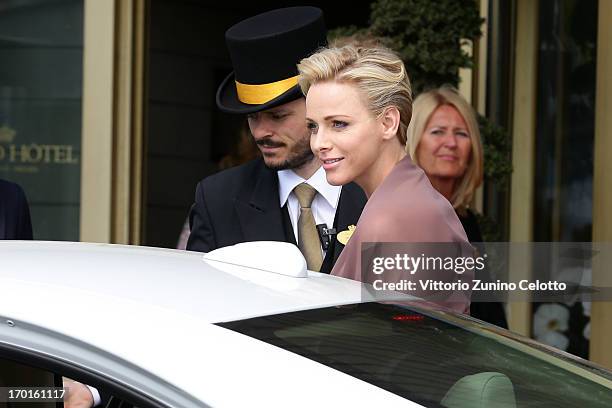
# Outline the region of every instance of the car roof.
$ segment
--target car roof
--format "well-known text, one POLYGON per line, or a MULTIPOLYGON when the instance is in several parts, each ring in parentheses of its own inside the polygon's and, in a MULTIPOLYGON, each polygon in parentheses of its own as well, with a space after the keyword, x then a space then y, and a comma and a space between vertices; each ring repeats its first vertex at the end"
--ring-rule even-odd
POLYGON ((21 287, 46 285, 57 297, 54 303, 60 309, 71 308, 70 294, 77 291, 96 295, 88 305, 87 314, 103 313, 108 302, 115 298, 171 309, 177 312, 195 315, 201 320, 212 323, 230 321, 272 314, 357 302, 361 300, 361 288, 358 282, 324 274, 308 271, 308 278, 299 278, 215 262, 206 262, 202 253, 155 248, 88 243, 5 241, 0 243, 3 270, 0 274, 0 285, 6 293, 18 282, 21 287))
POLYGON ((306 406, 350 403, 355 406, 364 406, 383 401, 386 406, 420 406, 387 391, 311 360, 212 323, 320 307, 359 302, 361 296, 360 283, 310 271, 307 278, 297 278, 232 266, 223 271, 204 261, 202 253, 116 245, 49 242, 0 242, 1 272, 0 316, 5 320, 0 328, 0 343, 15 344, 61 360, 75 362, 116 382, 136 387, 155 399, 163 401, 168 397, 153 385, 159 379, 213 406, 238 406, 264 403, 268 406, 306 406))

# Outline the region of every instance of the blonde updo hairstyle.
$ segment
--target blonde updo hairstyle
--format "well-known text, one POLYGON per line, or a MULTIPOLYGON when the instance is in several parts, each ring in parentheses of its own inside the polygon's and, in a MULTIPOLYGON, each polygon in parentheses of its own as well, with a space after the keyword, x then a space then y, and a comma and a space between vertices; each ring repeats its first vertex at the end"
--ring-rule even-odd
POLYGON ((483 181, 483 152, 479 129, 474 110, 471 106, 458 92, 454 87, 444 86, 420 94, 415 100, 413 108, 413 117, 408 129, 406 149, 415 163, 419 165, 419 159, 416 154, 421 138, 432 115, 440 106, 447 105, 456 109, 465 121, 471 142, 471 151, 466 170, 458 182, 450 200, 453 207, 462 214, 472 203, 475 191, 483 181))
POLYGON ((300 75, 299 83, 305 96, 308 92, 309 88, 317 82, 330 81, 353 84, 363 96, 368 108, 372 113, 374 117, 379 117, 386 108, 393 106, 397 108, 400 114, 400 122, 397 134, 398 139, 403 146, 406 142, 406 134, 412 113, 412 97, 410 81, 403 63, 397 55, 386 47, 376 44, 363 44, 351 43, 346 45, 319 49, 316 53, 300 62, 298 68, 300 75))

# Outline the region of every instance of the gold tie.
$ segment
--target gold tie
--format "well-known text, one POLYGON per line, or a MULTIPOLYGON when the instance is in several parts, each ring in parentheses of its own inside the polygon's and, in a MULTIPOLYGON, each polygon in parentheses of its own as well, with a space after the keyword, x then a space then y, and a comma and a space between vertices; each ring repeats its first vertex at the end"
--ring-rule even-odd
POLYGON ((317 192, 313 187, 305 183, 302 183, 295 187, 293 191, 297 198, 300 205, 300 213, 298 221, 298 246, 306 260, 308 269, 315 271, 319 271, 322 263, 322 256, 319 236, 317 232, 314 217, 311 208, 311 204, 317 192))

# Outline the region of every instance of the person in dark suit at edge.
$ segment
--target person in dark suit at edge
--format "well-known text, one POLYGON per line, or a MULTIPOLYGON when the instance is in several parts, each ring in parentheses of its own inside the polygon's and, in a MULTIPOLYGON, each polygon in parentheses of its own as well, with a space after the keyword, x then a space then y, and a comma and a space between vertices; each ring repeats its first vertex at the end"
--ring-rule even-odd
POLYGON ((20 186, 14 183, 0 179, 0 240, 33 240, 33 235, 30 214, 28 203, 24 192, 20 186))
POLYGON ((251 132, 262 154, 261 158, 203 179, 197 186, 194 204, 190 214, 191 231, 187 246, 188 250, 205 252, 242 242, 266 240, 291 242, 299 246, 307 261, 308 269, 329 273, 343 246, 331 235, 328 250, 322 249, 315 225, 323 224, 340 232, 357 223, 366 200, 365 194, 354 182, 341 187, 328 185, 320 162, 310 150, 310 136, 305 117, 305 101, 298 84, 297 62, 327 43, 322 10, 312 7, 292 7, 267 12, 240 22, 226 31, 226 40, 234 70, 218 88, 216 102, 221 111, 236 114, 246 114, 251 132))

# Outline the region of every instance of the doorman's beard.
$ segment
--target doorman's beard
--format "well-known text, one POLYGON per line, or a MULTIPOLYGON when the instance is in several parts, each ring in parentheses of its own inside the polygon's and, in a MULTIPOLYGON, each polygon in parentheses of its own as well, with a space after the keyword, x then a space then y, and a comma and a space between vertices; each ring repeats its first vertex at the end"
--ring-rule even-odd
POLYGON ((267 161, 264 154, 264 160, 267 167, 273 170, 279 171, 277 170, 293 169, 300 168, 314 159, 314 155, 310 148, 310 144, 309 140, 306 140, 305 143, 300 143, 295 145, 291 152, 290 151, 287 158, 285 161, 278 163, 271 163, 267 161))

